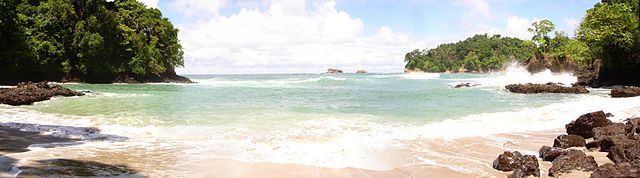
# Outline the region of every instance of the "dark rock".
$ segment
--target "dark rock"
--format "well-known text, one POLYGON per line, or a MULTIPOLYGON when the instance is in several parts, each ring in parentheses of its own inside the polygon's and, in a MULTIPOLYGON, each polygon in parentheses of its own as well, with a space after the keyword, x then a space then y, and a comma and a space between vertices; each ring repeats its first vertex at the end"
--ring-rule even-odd
POLYGON ((640 160, 636 160, 632 162, 614 164, 610 163, 605 164, 600 166, 591 174, 591 178, 627 178, 640 177, 640 160))
POLYGON ((457 88, 470 87, 479 86, 479 84, 467 83, 461 83, 457 85, 453 88, 457 88))
POLYGON ((611 113, 606 113, 606 117, 616 117, 611 113))
POLYGON ((589 92, 585 87, 581 86, 574 86, 568 87, 560 85, 555 83, 539 84, 533 84, 529 83, 527 84, 513 84, 505 86, 505 88, 511 92, 516 93, 522 93, 526 94, 537 93, 567 93, 580 94, 589 93, 589 92))
POLYGON ((358 70, 355 72, 358 74, 364 74, 368 73, 366 70, 362 69, 358 70))
POLYGON ((333 68, 329 68, 326 73, 329 74, 342 74, 343 72, 342 70, 333 68))
POLYGON ((574 74, 577 78, 578 82, 577 82, 573 85, 586 86, 590 86, 596 88, 602 86, 601 84, 596 84, 598 83, 599 74, 602 67, 602 61, 600 60, 596 60, 590 65, 584 65, 578 68, 579 69, 574 72, 574 74))
POLYGON ((40 101, 48 100, 52 97, 57 96, 83 96, 84 93, 70 90, 58 85, 48 85, 47 82, 31 83, 33 82, 27 82, 25 83, 19 83, 16 88, 12 88, 4 91, 0 94, 0 104, 19 105, 28 105, 40 101))
POLYGON ((532 155, 525 155, 518 160, 519 164, 514 170, 512 174, 508 177, 511 178, 523 178, 529 176, 540 177, 540 173, 538 161, 536 157, 532 155))
POLYGON ((504 153, 499 155, 493 163, 493 168, 502 171, 513 171, 517 166, 518 168, 519 159, 522 158, 522 154, 517 151, 511 152, 505 151, 504 153))
POLYGON ((608 158, 615 163, 631 162, 635 160, 639 160, 640 158, 640 144, 636 143, 632 144, 624 144, 616 145, 612 147, 609 149, 609 153, 607 155, 608 158))
POLYGON ((609 152, 612 147, 617 146, 626 147, 630 145, 638 144, 637 140, 630 139, 628 136, 624 135, 614 135, 612 136, 607 136, 601 139, 599 144, 600 148, 600 151, 607 152, 609 152))
POLYGON ((504 153, 499 155, 493 163, 493 167, 498 170, 505 171, 515 171, 508 177, 519 178, 529 176, 533 176, 540 177, 540 172, 537 158, 532 155, 526 155, 524 156, 520 153, 516 151, 512 152, 506 151, 504 153))
POLYGON ((640 118, 629 118, 625 120, 625 131, 626 131, 628 135, 638 135, 636 134, 640 133, 640 118))
POLYGON ((576 147, 581 147, 585 146, 586 142, 584 138, 582 136, 576 135, 560 135, 555 138, 553 147, 565 148, 576 147))
POLYGON ((563 174, 570 173, 574 170, 585 171, 590 172, 588 171, 593 171, 597 168, 597 164, 593 156, 587 156, 584 152, 577 150, 569 150, 567 153, 558 157, 552 162, 552 166, 549 170, 549 176, 557 177, 563 174))
POLYGON ((611 90, 611 97, 616 98, 627 97, 631 97, 640 96, 640 87, 625 86, 623 87, 615 88, 611 90))
POLYGON ((582 115, 577 119, 571 122, 565 126, 567 133, 570 134, 580 135, 586 139, 594 137, 593 128, 607 126, 612 122, 606 118, 606 114, 602 111, 595 112, 589 113, 582 115))
POLYGON ((619 135, 623 135, 626 133, 625 128, 625 124, 619 123, 612 123, 608 125, 603 127, 596 127, 592 130, 594 134, 594 140, 598 140, 603 138, 607 136, 619 135))
POLYGON ((38 160, 35 165, 23 166, 17 167, 21 170, 16 177, 144 177, 139 175, 137 171, 132 169, 125 165, 111 165, 90 161, 84 161, 64 159, 52 159, 48 160, 38 160))
POLYGON ((566 154, 568 151, 568 150, 556 147, 551 147, 544 145, 546 146, 542 146, 539 151, 539 156, 542 160, 547 161, 552 161, 558 157, 559 156, 566 154))

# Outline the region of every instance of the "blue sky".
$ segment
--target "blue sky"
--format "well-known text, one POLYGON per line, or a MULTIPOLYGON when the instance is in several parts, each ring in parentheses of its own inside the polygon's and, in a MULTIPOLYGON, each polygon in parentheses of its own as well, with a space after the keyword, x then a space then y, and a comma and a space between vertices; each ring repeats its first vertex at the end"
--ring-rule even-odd
POLYGON ((599 1, 593 0, 404 0, 262 0, 243 0, 239 1, 225 0, 140 0, 149 6, 158 8, 181 30, 179 37, 185 49, 185 67, 178 69, 178 73, 186 74, 219 73, 319 73, 330 67, 342 68, 348 72, 352 70, 365 69, 375 72, 402 72, 404 53, 416 48, 431 48, 441 43, 460 41, 476 33, 485 33, 529 39, 531 35, 526 30, 534 20, 549 19, 555 23, 558 30, 562 30, 572 34, 587 10, 599 1))

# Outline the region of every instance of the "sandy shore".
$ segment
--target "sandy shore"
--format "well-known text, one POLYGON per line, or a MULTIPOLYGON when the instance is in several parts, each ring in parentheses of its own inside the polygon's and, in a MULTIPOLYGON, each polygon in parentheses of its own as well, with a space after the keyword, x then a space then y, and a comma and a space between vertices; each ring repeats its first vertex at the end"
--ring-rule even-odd
MULTIPOLYGON (((130 173, 137 175, 153 177, 304 177, 454 177, 506 177, 511 173, 498 171, 492 168, 492 162, 501 153, 506 150, 519 151, 525 154, 537 155, 538 149, 543 145, 552 145, 555 137, 563 133, 565 129, 491 135, 460 138, 420 139, 405 142, 415 148, 407 149, 419 151, 403 153, 420 157, 409 164, 389 170, 373 170, 354 168, 333 168, 294 164, 257 162, 244 162, 226 159, 203 159, 197 160, 185 159, 185 154, 178 149, 162 148, 153 148, 153 145, 131 145, 125 142, 121 143, 100 142, 80 145, 42 149, 25 152, 29 144, 67 141, 71 140, 54 137, 43 136, 32 132, 23 132, 15 129, 0 127, 0 146, 6 148, 0 161, 5 160, 5 165, 28 167, 34 165, 42 167, 48 165, 35 160, 71 160, 76 162, 61 162, 72 166, 78 163, 99 165, 106 169, 130 173)), ((606 157, 606 153, 584 151, 595 158, 599 165, 610 162, 606 157)), ((542 178, 547 176, 551 163, 539 160, 542 178)), ((591 173, 579 172, 573 172, 562 177, 588 177, 591 173)), ((1 170, 6 170, 10 167, 0 166, 1 170)), ((85 169, 76 167, 72 169, 85 169)))

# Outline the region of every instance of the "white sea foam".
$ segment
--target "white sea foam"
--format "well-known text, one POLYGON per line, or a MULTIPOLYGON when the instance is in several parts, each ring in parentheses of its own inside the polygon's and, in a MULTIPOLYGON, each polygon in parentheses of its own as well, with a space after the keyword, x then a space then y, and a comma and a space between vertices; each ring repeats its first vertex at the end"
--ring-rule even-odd
POLYGON ((526 83, 550 83, 548 82, 561 83, 567 85, 577 82, 577 78, 570 73, 553 73, 548 69, 538 73, 532 74, 526 70, 526 68, 516 63, 512 63, 505 71, 492 73, 486 78, 461 79, 467 81, 471 81, 479 83, 483 86, 503 86, 511 84, 526 83))
POLYGON ((237 86, 258 87, 289 87, 294 86, 297 84, 310 83, 317 82, 325 80, 326 81, 344 81, 348 79, 336 76, 320 76, 322 77, 306 78, 292 78, 288 79, 268 80, 220 80, 215 78, 209 79, 194 79, 194 81, 198 83, 194 85, 217 86, 237 86))
POLYGON ((394 75, 400 77, 407 79, 421 80, 430 79, 437 79, 440 77, 440 73, 405 73, 407 74, 402 74, 394 75))
MULTIPOLYGON (((425 149, 406 146, 403 142, 438 138, 451 139, 472 136, 480 136, 503 133, 547 130, 560 128, 570 121, 585 113, 601 110, 612 113, 616 116, 610 119, 618 121, 640 114, 640 97, 628 98, 614 98, 591 94, 545 106, 515 109, 510 111, 476 114, 429 124, 419 125, 400 124, 392 122, 380 122, 376 116, 364 115, 343 115, 337 114, 333 116, 295 122, 279 129, 263 130, 235 125, 231 126, 216 126, 212 125, 196 126, 188 126, 182 125, 167 127, 149 125, 142 127, 129 127, 112 124, 102 124, 103 117, 97 116, 75 116, 43 113, 24 108, 0 105, 0 122, 20 122, 59 125, 98 127, 108 134, 120 135, 135 139, 139 142, 150 140, 177 143, 189 146, 181 152, 192 154, 183 156, 190 158, 217 158, 251 162, 291 163, 327 167, 352 167, 379 170, 388 170, 408 164, 405 153, 405 149, 425 149)), ((449 168, 464 172, 473 171, 454 166, 449 168)), ((438 166, 447 166, 433 161, 423 160, 427 163, 438 166)), ((428 152, 428 150, 409 150, 415 152, 428 152)), ((148 146, 163 146, 151 144, 148 146)))

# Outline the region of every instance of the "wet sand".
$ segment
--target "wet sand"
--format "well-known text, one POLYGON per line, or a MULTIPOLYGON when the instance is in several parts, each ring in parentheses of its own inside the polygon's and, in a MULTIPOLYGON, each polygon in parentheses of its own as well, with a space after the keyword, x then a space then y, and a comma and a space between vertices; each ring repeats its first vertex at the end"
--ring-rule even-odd
MULTIPOLYGON (((3 158, 13 161, 16 166, 25 167, 42 164, 36 160, 70 159, 79 162, 93 162, 106 165, 126 166, 126 170, 132 172, 137 176, 160 177, 328 177, 446 177, 450 178, 459 177, 506 177, 511 173, 498 171, 492 168, 492 162, 501 153, 506 150, 536 155, 540 147, 544 145, 552 145, 554 137, 563 133, 564 129, 553 130, 457 138, 421 139, 403 141, 409 146, 405 154, 420 158, 412 160, 408 164, 389 170, 374 170, 354 168, 333 168, 284 163, 246 162, 227 159, 193 159, 189 153, 182 152, 182 147, 157 147, 163 144, 161 140, 154 144, 137 144, 126 142, 98 142, 72 146, 43 149, 39 149, 27 152, 6 154, 3 158)), ((25 133, 15 129, 0 127, 0 138, 7 140, 22 140, 33 137, 33 133, 25 133)), ((595 157, 599 165, 610 162, 606 157, 606 153, 585 151, 595 157)), ((551 163, 539 160, 542 178, 547 176, 551 163)), ((574 172, 561 177, 588 177, 591 173, 583 172, 574 172)), ((52 140, 35 140, 27 143, 37 143, 53 141, 60 141, 52 138, 52 140)), ((4 141, 0 143, 10 143, 4 141)))

